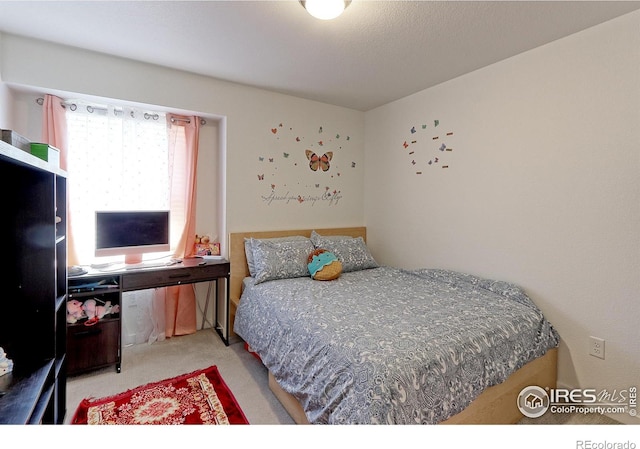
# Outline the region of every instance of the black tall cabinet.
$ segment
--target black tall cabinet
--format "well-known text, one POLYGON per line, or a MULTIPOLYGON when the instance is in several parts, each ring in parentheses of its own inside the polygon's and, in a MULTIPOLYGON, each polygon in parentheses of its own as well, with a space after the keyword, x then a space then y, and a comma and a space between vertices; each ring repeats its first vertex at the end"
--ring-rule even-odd
POLYGON ((0 179, 3 215, 0 219, 0 233, 3 262, 0 271, 2 289, 0 295, 0 345, 13 362, 13 371, 0 377, 0 424, 63 424, 66 411, 66 320, 67 266, 66 173, 55 166, 0 140, 0 179))

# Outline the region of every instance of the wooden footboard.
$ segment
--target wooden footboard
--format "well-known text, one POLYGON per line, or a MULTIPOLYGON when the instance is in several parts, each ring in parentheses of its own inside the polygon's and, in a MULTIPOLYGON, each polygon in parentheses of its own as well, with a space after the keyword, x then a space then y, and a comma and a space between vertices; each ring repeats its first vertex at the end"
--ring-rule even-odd
MULTIPOLYGON (((488 388, 469 405, 466 409, 443 422, 440 424, 511 424, 519 422, 523 417, 517 406, 517 398, 521 390, 528 386, 535 386, 555 388, 557 375, 557 348, 554 348, 541 357, 530 362, 514 373, 502 383, 488 388)), ((305 424, 309 423, 302 407, 295 397, 283 390, 269 371, 269 386, 271 390, 297 424, 305 424)))
POLYGON ((279 385, 270 371, 268 373, 268 381, 269 387, 273 393, 289 414, 296 424, 310 424, 301 405, 294 396, 288 393, 279 385))
POLYGON ((519 422, 523 417, 517 406, 517 398, 522 389, 529 386, 539 386, 543 388, 555 388, 557 376, 557 347, 550 350, 543 356, 530 362, 514 373, 502 383, 488 388, 463 411, 441 423, 444 424, 510 424, 519 422))

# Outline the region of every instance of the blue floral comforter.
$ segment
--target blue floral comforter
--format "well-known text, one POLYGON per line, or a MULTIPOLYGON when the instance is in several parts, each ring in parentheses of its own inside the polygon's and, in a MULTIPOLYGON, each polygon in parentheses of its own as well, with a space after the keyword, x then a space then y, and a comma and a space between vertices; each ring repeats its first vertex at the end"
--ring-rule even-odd
POLYGON ((512 284, 444 270, 424 269, 409 271, 387 266, 343 274, 335 281, 315 281, 308 277, 269 281, 256 285, 247 277, 233 328, 256 352, 281 386, 300 401, 310 423, 351 424, 385 424, 438 423, 460 412, 486 388, 502 382, 514 371, 558 345, 559 335, 521 288, 512 284))

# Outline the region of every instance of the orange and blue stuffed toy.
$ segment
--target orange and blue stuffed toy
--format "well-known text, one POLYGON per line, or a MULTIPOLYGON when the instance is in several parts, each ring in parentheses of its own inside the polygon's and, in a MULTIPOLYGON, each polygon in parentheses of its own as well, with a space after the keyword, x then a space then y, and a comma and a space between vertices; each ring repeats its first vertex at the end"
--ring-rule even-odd
POLYGON ((342 264, 333 253, 323 249, 316 249, 308 256, 308 269, 312 279, 317 280, 333 280, 339 277, 342 271, 342 264))

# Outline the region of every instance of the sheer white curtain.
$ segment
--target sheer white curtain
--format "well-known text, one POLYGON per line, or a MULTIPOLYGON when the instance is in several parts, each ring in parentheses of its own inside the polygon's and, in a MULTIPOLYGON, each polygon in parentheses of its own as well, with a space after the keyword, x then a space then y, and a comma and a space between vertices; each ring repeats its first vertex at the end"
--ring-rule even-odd
MULTIPOLYGON (((66 108, 68 147, 68 173, 69 215, 73 217, 73 234, 78 264, 87 265, 98 261, 95 256, 95 210, 154 209, 170 209, 170 192, 169 151, 166 115, 159 113, 150 113, 140 109, 67 102, 66 108)), ((165 324, 163 294, 157 295, 155 289, 124 293, 122 299, 122 343, 126 346, 165 339, 165 324)), ((172 249, 176 247, 185 223, 172 220, 172 249)), ((100 258, 99 262, 122 262, 123 255, 104 258, 100 258)), ((149 254, 148 258, 167 256, 163 254, 149 254)))
MULTIPOLYGON (((69 197, 69 213, 73 216, 74 236, 79 264, 92 264, 96 259, 94 255, 95 239, 95 210, 152 209, 168 209, 170 205, 169 184, 169 164, 166 119, 163 114, 131 108, 117 108, 113 106, 96 106, 77 102, 67 106, 69 197)), ((119 258, 100 259, 100 261, 111 261, 119 258)))

